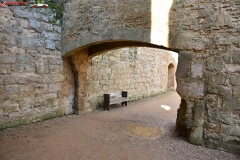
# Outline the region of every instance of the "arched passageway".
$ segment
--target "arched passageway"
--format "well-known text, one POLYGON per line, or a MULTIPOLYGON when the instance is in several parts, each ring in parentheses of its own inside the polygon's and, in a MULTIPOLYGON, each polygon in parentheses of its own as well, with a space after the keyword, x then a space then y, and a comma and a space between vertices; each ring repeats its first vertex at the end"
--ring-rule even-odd
POLYGON ((146 47, 159 49, 163 49, 171 51, 173 51, 169 48, 168 48, 158 45, 142 42, 122 41, 110 41, 108 42, 97 42, 93 45, 86 47, 81 47, 84 49, 76 49, 66 55, 69 59, 73 69, 75 80, 75 102, 74 109, 75 107, 75 112, 79 114, 81 113, 88 112, 89 108, 87 102, 86 103, 87 97, 87 80, 88 60, 104 52, 120 48, 129 47, 146 47))
POLYGON ((175 75, 174 77, 175 73, 174 74, 175 71, 174 66, 172 63, 168 65, 168 85, 167 86, 168 90, 173 90, 174 88, 175 75))
POLYGON ((75 74, 76 82, 83 82, 81 83, 76 83, 76 105, 80 113, 83 111, 85 92, 84 86, 86 74, 87 62, 88 57, 99 53, 106 50, 128 46, 125 41, 131 46, 145 46, 150 47, 154 45, 172 48, 179 53, 179 61, 176 76, 178 86, 177 91, 182 98, 182 104, 179 109, 177 122, 179 131, 183 133, 187 133, 189 142, 199 145, 203 145, 212 148, 217 148, 237 153, 239 153, 239 141, 240 133, 238 129, 240 124, 237 120, 239 113, 240 95, 239 78, 240 62, 239 57, 240 39, 237 33, 239 20, 235 12, 239 7, 239 2, 227 1, 222 2, 165 0, 161 1, 155 0, 138 1, 131 0, 127 1, 108 1, 107 6, 105 1, 88 1, 72 3, 67 3, 65 7, 67 11, 64 15, 65 21, 63 27, 63 51, 62 56, 70 58, 75 74), (111 45, 115 47, 108 47, 111 45))

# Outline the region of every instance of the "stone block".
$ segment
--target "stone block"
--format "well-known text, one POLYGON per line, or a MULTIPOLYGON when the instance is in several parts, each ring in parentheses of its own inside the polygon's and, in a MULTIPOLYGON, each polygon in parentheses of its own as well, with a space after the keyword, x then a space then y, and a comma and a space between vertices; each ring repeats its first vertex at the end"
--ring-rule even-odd
POLYGON ((6 105, 8 106, 3 107, 3 112, 8 112, 9 113, 14 112, 18 112, 19 110, 19 104, 9 104, 11 105, 6 105))
POLYGON ((204 118, 205 106, 203 102, 204 101, 196 101, 194 107, 192 108, 193 112, 194 125, 197 126, 202 126, 204 122, 204 118))
POLYGON ((240 84, 240 76, 236 75, 231 75, 229 76, 231 84, 235 86, 239 86, 240 84))
POLYGON ((0 88, 0 96, 6 95, 5 94, 5 90, 4 86, 1 85, 0 88))
POLYGON ((43 28, 45 29, 43 30, 51 31, 55 30, 54 29, 52 24, 46 23, 45 23, 43 28))
POLYGON ((34 88, 33 90, 33 85, 19 85, 19 91, 20 93, 27 92, 33 92, 34 88))
POLYGON ((222 58, 220 57, 208 57, 207 60, 207 70, 215 70, 219 71, 222 70, 223 66, 224 66, 224 62, 222 58))
MULTIPOLYGON (((220 125, 215 123, 209 123, 207 126, 207 130, 210 132, 214 132, 219 133, 220 129, 220 125)), ((215 137, 213 138, 217 138, 219 137, 215 137)))
POLYGON ((58 26, 54 25, 53 27, 56 32, 61 33, 62 33, 62 28, 58 26))
POLYGON ((225 135, 232 136, 240 136, 240 132, 239 127, 238 125, 227 125, 223 124, 222 123, 220 132, 225 135))
POLYGON ((55 41, 57 40, 60 41, 61 39, 61 35, 60 34, 56 34, 49 32, 43 31, 42 33, 42 37, 46 37, 44 38, 55 41))
POLYGON ((237 110, 228 110, 224 111, 221 111, 219 112, 220 120, 222 123, 223 124, 234 125, 239 124, 239 116, 238 112, 235 111, 237 110))
POLYGON ((190 70, 189 62, 181 60, 178 62, 178 65, 176 73, 176 77, 177 79, 182 78, 189 78, 189 74, 190 70))
POLYGON ((0 45, 0 54, 5 54, 5 46, 4 45, 0 45))
POLYGON ((7 95, 16 94, 18 93, 18 85, 6 85, 6 93, 7 95))
POLYGON ((48 74, 49 72, 49 66, 46 62, 44 63, 36 64, 36 72, 40 74, 48 74))
POLYGON ((46 40, 46 48, 49 49, 56 49, 56 46, 54 42, 50 40, 46 40))
POLYGON ((193 127, 190 133, 189 138, 189 142, 196 145, 200 145, 200 147, 203 143, 203 127, 201 126, 197 127, 193 127))
POLYGON ((52 84, 54 85, 49 85, 49 92, 56 92, 61 90, 62 86, 61 84, 52 84))
POLYGON ((203 63, 201 62, 192 62, 191 65, 191 77, 194 78, 202 78, 203 74, 203 63))
POLYGON ((11 101, 14 103, 18 103, 23 100, 23 96, 21 95, 15 94, 17 95, 12 95, 11 97, 11 101))
POLYGON ((240 98, 236 96, 228 95, 229 96, 224 96, 223 99, 223 109, 228 110, 240 110, 240 98))
POLYGON ((240 86, 234 86, 233 89, 233 95, 236 96, 240 96, 240 86))
POLYGON ((177 92, 182 96, 180 97, 187 98, 195 98, 200 99, 198 98, 203 98, 204 94, 205 94, 204 91, 204 82, 201 81, 195 82, 188 81, 190 82, 178 80, 177 83, 178 83, 177 92))
POLYGON ((23 67, 24 65, 24 70, 27 72, 35 72, 35 64, 34 63, 30 63, 28 64, 24 64, 23 67))
POLYGON ((197 51, 203 50, 205 49, 207 42, 207 41, 206 37, 197 33, 187 32, 181 32, 176 34, 177 36, 174 37, 170 36, 170 42, 171 42, 170 46, 174 48, 178 48, 182 50, 199 50, 197 51))
MULTIPOLYGON (((51 78, 50 76, 49 79, 47 82, 50 83, 57 83, 62 82, 67 78, 62 74, 52 74, 51 78)), ((87 80, 83 77, 82 78, 85 79, 83 81, 87 80)), ((82 82, 81 78, 80 80, 79 78, 80 82, 82 82)))
POLYGON ((11 66, 9 65, 0 65, 0 74, 7 74, 11 73, 11 68, 10 70, 11 66))
POLYGON ((20 22, 20 26, 22 26, 24 28, 28 28, 29 27, 28 24, 28 20, 24 19, 21 19, 20 22))
POLYGON ((3 76, 0 76, 0 85, 3 85, 4 84, 4 80, 3 76))
POLYGON ((233 73, 240 72, 240 64, 227 64, 226 67, 228 73, 233 73))
POLYGON ((32 28, 39 30, 41 26, 41 23, 39 21, 32 19, 30 19, 29 22, 29 27, 32 28))
POLYGON ((223 85, 225 83, 226 79, 226 75, 224 73, 220 72, 212 74, 209 74, 209 84, 212 85, 217 85, 215 84, 219 85, 223 85))
POLYGON ((12 71, 15 72, 22 73, 24 69, 23 65, 21 64, 16 64, 12 65, 12 71))
POLYGON ((15 55, 7 54, 0 54, 0 63, 3 64, 15 63, 16 61, 16 56, 15 55))
POLYGON ((55 65, 49 65, 49 68, 50 74, 53 73, 62 73, 63 71, 63 66, 55 65))
POLYGON ((21 45, 21 47, 26 48, 36 48, 37 44, 37 41, 39 41, 35 38, 21 37, 20 43, 21 45))
POLYGON ((16 84, 18 80, 19 79, 15 76, 4 76, 3 79, 5 84, 16 84))
POLYGON ((181 60, 188 61, 193 59, 193 53, 184 52, 180 52, 179 55, 179 59, 181 60))
POLYGON ((32 56, 27 54, 28 55, 18 55, 17 58, 17 62, 20 63, 27 64, 32 62, 33 60, 32 56))
POLYGON ((49 60, 49 64, 52 65, 63 65, 63 59, 60 59, 52 58, 50 59, 49 60))
POLYGON ((232 59, 234 63, 240 63, 240 53, 239 52, 235 52, 233 55, 233 58, 232 59))
POLYGON ((44 100, 45 99, 48 99, 57 98, 57 93, 51 93, 43 95, 44 100))
POLYGON ((230 87, 218 85, 213 85, 215 86, 209 86, 208 88, 208 92, 213 94, 226 95, 232 95, 232 89, 230 87))

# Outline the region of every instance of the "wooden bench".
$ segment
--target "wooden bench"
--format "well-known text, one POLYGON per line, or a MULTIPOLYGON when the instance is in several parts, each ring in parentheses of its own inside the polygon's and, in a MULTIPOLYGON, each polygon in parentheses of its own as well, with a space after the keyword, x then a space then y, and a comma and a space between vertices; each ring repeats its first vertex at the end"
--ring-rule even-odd
POLYGON ((110 110, 110 105, 113 104, 122 103, 122 106, 124 103, 126 107, 127 106, 128 100, 128 92, 126 91, 122 91, 120 92, 105 94, 104 95, 104 110, 106 109, 110 110))

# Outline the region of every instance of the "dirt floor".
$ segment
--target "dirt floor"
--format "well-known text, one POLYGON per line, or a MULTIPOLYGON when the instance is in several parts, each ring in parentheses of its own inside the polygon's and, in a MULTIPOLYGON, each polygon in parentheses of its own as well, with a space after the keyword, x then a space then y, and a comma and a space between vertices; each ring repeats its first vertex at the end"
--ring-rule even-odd
POLYGON ((166 94, 130 103, 127 107, 114 106, 110 111, 99 110, 92 113, 81 115, 71 115, 29 125, 17 127, 0 131, 0 160, 18 160, 16 159, 47 160, 166 160, 195 160, 229 160, 240 159, 235 155, 216 150, 208 149, 190 144, 183 138, 178 136, 174 131, 177 112, 180 102, 180 98, 176 92, 170 92, 166 94))

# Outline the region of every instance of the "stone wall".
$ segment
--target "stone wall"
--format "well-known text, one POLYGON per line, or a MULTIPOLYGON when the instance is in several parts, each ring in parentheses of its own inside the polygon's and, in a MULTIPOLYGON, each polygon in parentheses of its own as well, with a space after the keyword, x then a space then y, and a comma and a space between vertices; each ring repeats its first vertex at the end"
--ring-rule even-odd
MULTIPOLYGON (((88 76, 87 81, 87 106, 88 110, 92 110, 98 107, 102 107, 103 103, 103 93, 109 93, 123 91, 128 91, 129 101, 137 100, 151 96, 157 95, 163 93, 167 91, 168 81, 168 68, 169 64, 173 64, 175 70, 177 64, 171 53, 167 51, 157 49, 143 48, 124 48, 105 53, 97 56, 89 60, 88 76)), ((175 72, 171 74, 174 81, 175 79, 175 72)), ((174 89, 174 86, 170 89, 174 89)))
POLYGON ((218 0, 205 1, 203 0, 151 0, 142 1, 136 0, 121 1, 99 0, 94 1, 88 0, 83 1, 77 0, 70 0, 64 6, 64 11, 63 36, 67 41, 63 45, 63 56, 69 56, 73 55, 77 57, 79 50, 85 47, 90 47, 88 54, 95 48, 100 51, 105 49, 114 42, 119 42, 121 45, 113 44, 116 47, 126 47, 128 42, 145 42, 143 43, 162 45, 169 49, 178 51, 180 55, 177 72, 178 92, 182 98, 182 102, 178 113, 177 124, 177 128, 181 134, 186 135, 191 143, 233 152, 239 154, 240 146, 240 132, 239 127, 240 123, 239 119, 240 111, 239 107, 240 99, 239 79, 240 65, 239 59, 240 45, 239 29, 240 25, 239 13, 240 1, 218 0), (172 7, 168 10, 169 5, 172 7), (166 39, 168 43, 164 43, 166 39))
POLYGON ((46 9, 34 9, 23 6, 18 6, 10 7, 6 6, 0 8, 0 129, 42 120, 54 117, 72 113, 73 100, 74 96, 74 86, 73 77, 70 64, 67 59, 62 59, 61 46, 61 25, 52 25, 51 20, 55 15, 50 10, 46 9))
POLYGON ((234 153, 240 154, 240 74, 240 38, 239 34, 240 28, 240 10, 240 1, 223 1, 219 0, 209 1, 181 1, 175 0, 170 13, 170 47, 181 49, 177 72, 177 79, 178 85, 177 90, 182 98, 182 103, 178 113, 177 128, 182 134, 186 134, 191 143, 200 145, 204 145, 210 148, 216 148, 222 150, 227 150, 234 153))

